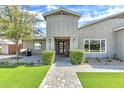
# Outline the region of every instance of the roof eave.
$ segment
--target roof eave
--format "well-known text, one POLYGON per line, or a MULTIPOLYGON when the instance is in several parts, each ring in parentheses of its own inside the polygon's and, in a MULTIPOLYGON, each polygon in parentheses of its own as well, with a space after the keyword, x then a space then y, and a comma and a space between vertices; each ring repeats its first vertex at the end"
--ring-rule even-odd
POLYGON ((46 16, 48 16, 54 13, 62 10, 69 13, 79 17, 82 15, 78 13, 64 8, 59 8, 57 9, 52 11, 42 14, 45 19, 46 19, 46 16))

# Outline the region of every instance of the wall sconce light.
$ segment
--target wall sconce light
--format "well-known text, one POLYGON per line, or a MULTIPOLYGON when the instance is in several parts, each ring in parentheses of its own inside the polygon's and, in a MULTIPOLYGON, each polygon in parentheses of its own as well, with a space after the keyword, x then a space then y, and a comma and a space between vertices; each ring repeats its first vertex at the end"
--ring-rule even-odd
POLYGON ((73 42, 75 42, 75 39, 73 39, 73 42))
POLYGON ((49 42, 51 42, 51 39, 49 39, 49 42))

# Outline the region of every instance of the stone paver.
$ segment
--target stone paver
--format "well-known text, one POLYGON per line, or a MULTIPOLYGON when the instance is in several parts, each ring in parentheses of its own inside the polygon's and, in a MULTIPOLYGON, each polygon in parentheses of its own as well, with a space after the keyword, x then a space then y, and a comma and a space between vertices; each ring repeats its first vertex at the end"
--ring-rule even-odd
POLYGON ((69 62, 69 58, 65 58, 57 57, 55 62, 51 67, 48 73, 47 74, 47 75, 43 82, 42 82, 40 87, 45 88, 78 88, 82 87, 80 82, 75 72, 74 73, 73 64, 72 66, 69 62))
MULTIPOLYGON (((118 62, 118 65, 115 65, 115 62, 114 64, 110 64, 106 65, 107 64, 102 65, 98 64, 98 65, 94 63, 90 64, 73 65, 69 62, 69 58, 57 57, 54 64, 52 65, 45 78, 41 84, 40 87, 43 88, 80 88, 82 87, 80 82, 76 74, 76 72, 124 72, 124 63, 121 63, 120 66, 118 62)), ((103 64, 102 61, 101 63, 103 64)))

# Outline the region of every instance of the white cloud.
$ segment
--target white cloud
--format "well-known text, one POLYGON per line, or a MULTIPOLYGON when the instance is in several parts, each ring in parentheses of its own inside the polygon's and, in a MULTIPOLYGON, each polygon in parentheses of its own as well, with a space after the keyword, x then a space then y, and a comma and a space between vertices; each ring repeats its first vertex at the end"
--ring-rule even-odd
POLYGON ((96 11, 93 13, 97 16, 93 17, 92 18, 91 14, 86 14, 86 15, 81 17, 79 21, 80 22, 84 22, 85 24, 85 21, 91 21, 100 19, 105 17, 108 16, 115 14, 119 12, 120 12, 124 11, 124 8, 116 7, 114 8, 110 8, 104 12, 103 13, 99 13, 96 11))
POLYGON ((58 8, 57 7, 53 5, 49 5, 46 7, 48 11, 54 10, 58 8))
POLYGON ((76 12, 81 12, 82 10, 82 8, 73 8, 69 7, 68 9, 76 12))
POLYGON ((124 8, 115 7, 114 9, 112 8, 111 8, 106 11, 108 14, 106 15, 111 15, 116 13, 119 12, 124 11, 124 8))
POLYGON ((80 22, 93 20, 97 19, 97 17, 95 18, 92 17, 91 14, 88 13, 87 15, 83 16, 82 15, 79 21, 80 22))
MULTIPOLYGON (((82 24, 83 22, 83 24, 91 21, 100 19, 110 15, 112 15, 118 12, 123 11, 124 11, 124 7, 113 7, 115 8, 111 7, 107 10, 105 11, 98 11, 100 12, 96 11, 95 11, 91 13, 91 12, 86 14, 86 12, 83 14, 82 15, 79 21, 79 25, 81 23, 82 24), (91 16, 93 14, 96 16, 91 16)), ((44 11, 43 12, 31 11, 30 12, 30 13, 37 14, 37 17, 42 20, 44 20, 43 16, 42 15, 44 11)), ((57 9, 58 7, 53 5, 49 5, 47 6, 46 7, 47 11, 49 11, 57 9)), ((81 8, 75 8, 77 7, 73 8, 69 7, 69 9, 77 12, 83 12, 83 9, 81 8)), ((45 22, 41 22, 41 23, 37 25, 37 27, 46 28, 46 22, 44 21, 45 22)))

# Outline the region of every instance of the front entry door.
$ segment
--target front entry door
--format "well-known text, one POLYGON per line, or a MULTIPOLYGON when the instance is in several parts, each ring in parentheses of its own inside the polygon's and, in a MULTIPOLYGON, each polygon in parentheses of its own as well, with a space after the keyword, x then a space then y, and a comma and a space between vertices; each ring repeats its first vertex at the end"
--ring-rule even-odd
POLYGON ((59 54, 65 54, 66 50, 65 46, 66 48, 65 43, 64 41, 60 41, 62 42, 58 42, 58 50, 59 54))
POLYGON ((64 55, 68 55, 69 47, 69 41, 61 40, 63 41, 56 41, 56 54, 64 55))

